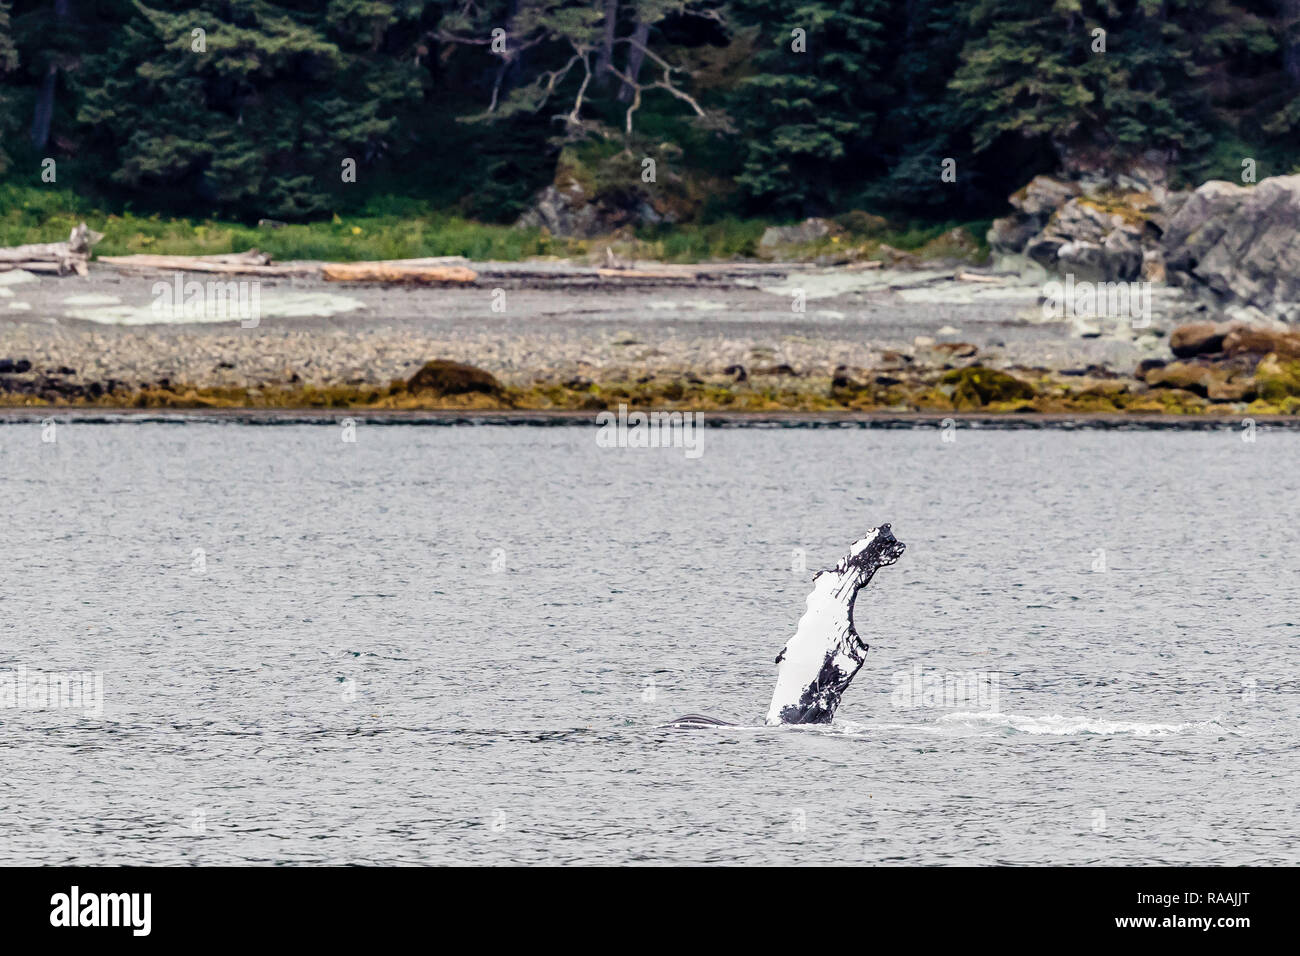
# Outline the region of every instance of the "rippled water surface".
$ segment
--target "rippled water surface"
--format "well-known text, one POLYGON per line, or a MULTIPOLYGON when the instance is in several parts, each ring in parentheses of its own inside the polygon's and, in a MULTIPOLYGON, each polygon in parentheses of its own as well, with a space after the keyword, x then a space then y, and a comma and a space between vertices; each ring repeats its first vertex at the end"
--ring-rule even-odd
POLYGON ((949 444, 935 430, 708 429, 697 461, 677 449, 597 448, 593 427, 358 427, 350 444, 338 425, 65 424, 45 443, 40 424, 0 425, 1 670, 103 672, 103 713, 0 707, 0 863, 824 862, 829 863, 1297 863, 1300 434, 1280 432, 1117 433, 959 430, 949 444), (909 551, 859 598, 858 626, 873 648, 829 729, 759 727, 774 682, 774 659, 801 614, 811 572, 836 560, 849 541, 887 520, 909 551), (908 697, 899 674, 997 679, 998 701, 908 697), (741 722, 741 727, 665 730, 663 723, 691 711, 741 722))

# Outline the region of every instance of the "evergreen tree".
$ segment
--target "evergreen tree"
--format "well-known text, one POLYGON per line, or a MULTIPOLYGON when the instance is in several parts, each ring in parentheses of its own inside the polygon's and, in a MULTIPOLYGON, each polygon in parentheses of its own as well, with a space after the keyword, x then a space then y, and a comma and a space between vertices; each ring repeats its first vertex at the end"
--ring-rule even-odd
POLYGON ((323 12, 308 12, 265 0, 204 0, 197 9, 136 5, 137 14, 122 26, 118 44, 85 65, 79 122, 89 131, 88 148, 114 158, 111 180, 125 186, 191 202, 196 208, 281 217, 301 217, 324 212, 343 185, 343 161, 354 161, 358 179, 389 150, 396 108, 420 93, 417 66, 382 55, 383 33, 402 12, 393 4, 353 0, 333 0, 323 12))
POLYGON ((951 80, 960 119, 971 128, 975 149, 985 151, 1008 136, 1046 139, 1063 160, 1086 153, 1117 161, 1152 148, 1174 159, 1194 157, 1207 147, 1220 125, 1211 107, 1215 89, 1224 82, 1224 51, 1235 42, 1257 42, 1261 23, 1227 0, 1128 0, 1124 2, 1056 0, 1049 6, 1038 0, 979 0, 971 9, 970 22, 975 34, 962 51, 962 63, 951 80))
POLYGON ((889 43, 882 26, 889 5, 883 0, 847 0, 841 3, 800 0, 740 0, 735 6, 740 23, 760 26, 762 52, 756 58, 757 73, 742 83, 730 106, 740 130, 743 168, 736 180, 749 197, 770 209, 795 214, 830 209, 839 201, 846 179, 867 177, 880 171, 881 159, 871 145, 883 107, 891 91, 880 82, 878 65, 889 43))
POLYGON ((896 208, 952 215, 962 208, 988 206, 988 190, 1000 191, 999 200, 1007 194, 996 175, 991 186, 982 164, 971 162, 969 131, 951 121, 955 106, 947 83, 959 63, 959 56, 967 35, 964 6, 951 0, 909 0, 892 11, 887 82, 890 90, 872 146, 880 153, 886 171, 863 189, 863 204, 870 208, 896 208), (956 184, 940 183, 939 175, 944 159, 961 159, 956 184))
MULTIPOLYGON (((18 68, 18 52, 11 35, 10 8, 9 0, 0 0, 0 79, 18 68)), ((0 174, 5 173, 10 161, 3 144, 14 134, 14 118, 3 86, 0 86, 0 174)))

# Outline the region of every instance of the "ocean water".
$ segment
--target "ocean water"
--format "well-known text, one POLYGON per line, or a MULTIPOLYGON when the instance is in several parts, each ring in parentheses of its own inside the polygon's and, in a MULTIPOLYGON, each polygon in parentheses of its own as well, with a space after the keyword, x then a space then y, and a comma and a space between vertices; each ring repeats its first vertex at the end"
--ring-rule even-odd
POLYGON ((1300 434, 1287 431, 1111 432, 957 430, 948 443, 937 429, 706 429, 698 459, 677 448, 598 448, 595 427, 357 426, 350 443, 341 425, 141 424, 0 425, 3 585, 0 589, 0 864, 553 863, 1147 864, 1300 862, 1295 809, 1300 785, 1300 434), (802 613, 810 577, 869 527, 887 520, 909 550, 858 598, 857 625, 873 648, 827 728, 763 728, 778 653, 802 613), (71 709, 3 695, 23 681, 76 672, 99 674, 103 691, 71 709), (662 726, 690 711, 733 720, 740 726, 687 730, 662 726))

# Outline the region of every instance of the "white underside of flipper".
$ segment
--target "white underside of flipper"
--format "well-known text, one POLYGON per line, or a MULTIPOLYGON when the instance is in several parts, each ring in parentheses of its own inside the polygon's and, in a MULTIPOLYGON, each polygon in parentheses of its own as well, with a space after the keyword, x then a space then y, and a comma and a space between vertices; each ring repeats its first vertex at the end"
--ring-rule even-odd
MULTIPOLYGON (((853 544, 848 555, 833 569, 818 572, 814 579, 813 591, 807 597, 807 609, 799 621, 796 632, 778 657, 777 683, 766 718, 768 725, 795 723, 825 723, 830 721, 844 691, 863 664, 868 646, 858 633, 862 616, 854 611, 854 597, 871 578, 878 565, 874 563, 860 564, 863 554, 883 531, 886 542, 895 542, 887 524, 853 544)), ((880 564, 891 563, 903 549, 898 543, 896 555, 880 564)), ((881 542, 871 553, 876 553, 885 542, 881 542)))

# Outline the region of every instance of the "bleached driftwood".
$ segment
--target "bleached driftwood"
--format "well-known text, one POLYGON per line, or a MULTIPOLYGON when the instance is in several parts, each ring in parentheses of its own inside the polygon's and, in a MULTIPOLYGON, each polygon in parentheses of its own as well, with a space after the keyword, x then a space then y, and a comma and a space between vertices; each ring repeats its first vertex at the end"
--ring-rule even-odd
POLYGON ((74 273, 85 276, 88 272, 88 262, 92 246, 102 238, 102 234, 91 231, 84 222, 73 228, 67 242, 22 245, 13 247, 0 248, 0 271, 19 269, 36 272, 49 272, 59 275, 74 273))
POLYGON ((322 263, 321 274, 326 281, 434 284, 449 283, 462 284, 473 283, 479 275, 473 270, 461 265, 437 264, 438 260, 394 260, 388 261, 337 263, 322 263))
POLYGON ((122 271, 137 273, 150 273, 162 271, 182 271, 237 275, 281 276, 288 277, 317 275, 320 263, 306 262, 273 263, 271 256, 254 249, 243 253, 202 256, 140 254, 124 256, 100 256, 96 261, 122 271))
POLYGON ((122 271, 134 273, 152 273, 168 271, 274 277, 320 277, 332 281, 358 281, 412 283, 472 282, 478 275, 462 265, 466 261, 461 257, 434 257, 376 262, 330 263, 315 261, 273 262, 270 256, 256 249, 244 253, 204 256, 138 254, 126 256, 99 257, 96 261, 122 271))

